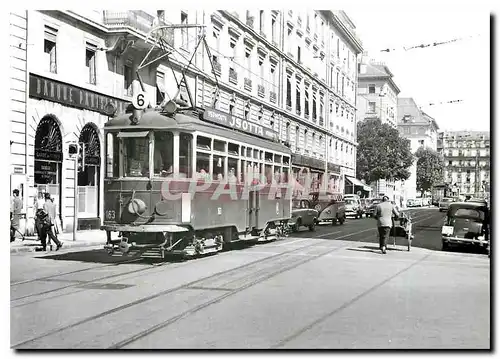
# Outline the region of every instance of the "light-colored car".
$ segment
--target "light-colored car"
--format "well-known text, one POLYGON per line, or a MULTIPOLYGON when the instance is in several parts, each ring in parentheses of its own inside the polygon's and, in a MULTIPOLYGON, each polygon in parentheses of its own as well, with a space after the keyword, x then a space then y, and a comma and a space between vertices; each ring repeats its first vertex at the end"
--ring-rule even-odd
POLYGON ((450 204, 454 202, 453 198, 445 198, 447 197, 443 198, 439 201, 438 206, 440 212, 448 210, 450 204))
POLYGON ((353 216, 357 219, 358 218, 362 218, 363 214, 363 210, 361 204, 360 199, 359 199, 352 197, 346 197, 344 198, 345 206, 345 212, 346 216, 353 216))
POLYGON ((319 211, 313 208, 310 200, 304 199, 299 200, 292 200, 292 209, 291 218, 289 224, 294 232, 297 232, 301 226, 305 226, 309 228, 310 231, 314 231, 316 225, 318 221, 319 211))
POLYGON ((422 205, 422 198, 418 198, 414 199, 414 206, 417 207, 422 207, 423 203, 422 205))

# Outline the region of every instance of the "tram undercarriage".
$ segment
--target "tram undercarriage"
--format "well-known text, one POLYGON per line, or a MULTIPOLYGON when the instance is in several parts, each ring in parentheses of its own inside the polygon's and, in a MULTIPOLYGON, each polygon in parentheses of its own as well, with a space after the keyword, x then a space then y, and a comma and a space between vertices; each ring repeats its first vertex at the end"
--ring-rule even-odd
POLYGON ((111 240, 111 232, 119 229, 110 230, 106 229, 108 236, 108 243, 103 247, 110 256, 139 256, 143 258, 165 259, 169 256, 181 256, 185 258, 190 258, 219 252, 230 249, 230 244, 245 242, 255 243, 275 241, 287 237, 291 231, 287 220, 268 221, 265 228, 260 230, 255 229, 241 233, 237 233, 235 227, 223 227, 194 231, 186 227, 176 226, 170 226, 170 230, 158 232, 151 226, 134 231, 127 228, 119 232, 119 239, 111 240))

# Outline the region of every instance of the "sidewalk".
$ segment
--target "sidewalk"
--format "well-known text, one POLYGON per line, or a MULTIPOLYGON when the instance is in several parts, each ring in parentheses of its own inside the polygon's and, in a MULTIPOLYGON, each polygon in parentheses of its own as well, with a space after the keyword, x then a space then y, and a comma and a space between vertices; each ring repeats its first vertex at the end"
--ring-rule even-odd
MULTIPOLYGON (((68 248, 82 247, 97 246, 99 245, 104 246, 106 243, 106 232, 101 230, 83 230, 77 232, 76 239, 77 240, 73 241, 73 232, 68 232, 62 233, 58 235, 58 239, 64 244, 61 250, 68 248)), ((28 252, 34 252, 37 247, 41 247, 41 241, 36 240, 37 236, 26 236, 24 241, 20 238, 16 238, 16 240, 10 243, 11 247, 11 253, 28 252)), ((55 246, 53 243, 53 248, 55 251, 55 246)))

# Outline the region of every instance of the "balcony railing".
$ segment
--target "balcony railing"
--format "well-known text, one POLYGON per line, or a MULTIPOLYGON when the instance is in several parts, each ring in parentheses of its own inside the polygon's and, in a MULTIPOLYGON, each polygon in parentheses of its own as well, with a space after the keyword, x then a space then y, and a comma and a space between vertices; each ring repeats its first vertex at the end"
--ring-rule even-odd
POLYGON ((265 97, 265 87, 262 85, 258 85, 258 96, 261 97, 265 97))
POLYGON ((215 71, 217 75, 220 75, 221 73, 221 64, 219 62, 215 61, 216 62, 213 62, 214 71, 215 71))
POLYGON ((229 81, 234 84, 237 84, 238 82, 238 77, 237 72, 233 69, 230 68, 229 71, 229 81))
POLYGON ((277 96, 275 92, 271 91, 270 92, 270 100, 272 103, 276 103, 277 99, 277 96))
POLYGON ((244 78, 244 87, 247 91, 251 91, 252 89, 252 80, 248 78, 244 78))
MULTIPOLYGON (((155 20, 155 17, 141 10, 117 11, 111 11, 105 10, 103 13, 103 23, 110 28, 117 29, 129 27, 145 34, 149 32, 153 28, 153 24, 155 20)), ((162 29, 159 33, 169 45, 174 46, 174 29, 162 29)), ((161 21, 158 25, 167 23, 161 21)))

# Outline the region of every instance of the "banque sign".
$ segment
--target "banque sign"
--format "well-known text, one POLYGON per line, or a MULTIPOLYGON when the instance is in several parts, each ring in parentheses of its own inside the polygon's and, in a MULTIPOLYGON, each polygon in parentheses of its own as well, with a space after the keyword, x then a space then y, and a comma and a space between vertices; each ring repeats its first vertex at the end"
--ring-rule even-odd
POLYGON ((273 130, 265 127, 259 124, 254 123, 242 118, 237 117, 214 109, 205 109, 203 115, 203 119, 207 121, 225 126, 234 129, 242 131, 246 133, 258 136, 267 139, 273 140, 277 137, 277 133, 273 130))
POLYGON ((124 113, 129 102, 78 87, 32 74, 30 74, 29 89, 29 93, 30 97, 48 100, 53 102, 57 102, 72 107, 94 111, 106 115, 110 115, 106 110, 106 105, 111 102, 116 106, 118 113, 124 113))

